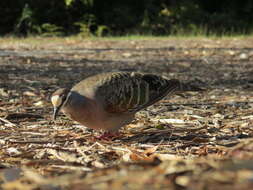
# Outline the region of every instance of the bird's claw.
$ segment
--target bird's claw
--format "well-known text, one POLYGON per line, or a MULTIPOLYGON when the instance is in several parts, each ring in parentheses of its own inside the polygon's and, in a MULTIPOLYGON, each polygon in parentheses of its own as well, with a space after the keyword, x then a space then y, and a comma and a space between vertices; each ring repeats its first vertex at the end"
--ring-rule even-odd
POLYGON ((120 136, 120 133, 116 132, 118 133, 108 132, 104 132, 102 135, 94 137, 99 140, 103 140, 110 141, 120 136))

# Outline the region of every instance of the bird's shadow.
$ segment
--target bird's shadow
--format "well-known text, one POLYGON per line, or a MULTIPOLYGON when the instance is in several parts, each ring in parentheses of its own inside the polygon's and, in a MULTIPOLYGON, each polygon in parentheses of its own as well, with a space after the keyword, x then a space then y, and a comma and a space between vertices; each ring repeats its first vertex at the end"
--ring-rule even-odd
MULTIPOLYGON (((137 133, 129 137, 125 137, 121 138, 122 143, 123 142, 130 143, 136 143, 145 144, 149 143, 158 144, 162 142, 164 143, 175 142, 180 142, 181 145, 178 145, 182 148, 189 146, 200 146, 212 142, 213 137, 210 133, 209 135, 201 133, 195 132, 191 132, 173 133, 173 131, 170 132, 166 130, 164 131, 158 130, 160 131, 144 132, 137 133)), ((238 135, 220 135, 216 136, 215 144, 218 144, 222 146, 230 147, 235 145, 239 143, 239 139, 242 139, 252 138, 252 136, 250 135, 236 134, 238 135)))
MULTIPOLYGON (((169 131, 165 130, 166 131, 157 130, 159 131, 147 132, 143 132, 135 134, 129 137, 125 137, 121 139, 124 142, 135 142, 143 144, 148 143, 158 143, 164 141, 162 142, 181 141, 192 141, 200 136, 199 134, 190 133, 184 134, 186 133, 179 134, 181 133, 173 133, 173 131, 169 131)), ((211 138, 210 136, 206 135, 201 135, 201 138, 206 139, 211 138)))

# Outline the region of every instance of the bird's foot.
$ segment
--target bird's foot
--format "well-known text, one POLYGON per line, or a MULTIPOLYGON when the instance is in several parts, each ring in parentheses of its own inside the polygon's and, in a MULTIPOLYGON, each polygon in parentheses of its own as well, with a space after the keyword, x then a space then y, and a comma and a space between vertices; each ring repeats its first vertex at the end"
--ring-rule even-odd
POLYGON ((109 141, 121 136, 119 132, 104 132, 102 135, 94 137, 99 140, 104 140, 109 141))

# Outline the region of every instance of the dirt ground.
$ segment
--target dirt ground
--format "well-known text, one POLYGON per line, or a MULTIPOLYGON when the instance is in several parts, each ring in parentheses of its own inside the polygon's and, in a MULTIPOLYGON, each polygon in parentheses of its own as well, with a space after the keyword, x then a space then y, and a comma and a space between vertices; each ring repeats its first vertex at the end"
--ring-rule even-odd
POLYGON ((216 190, 220 189, 239 190, 253 189, 253 69, 253 38, 208 39, 204 38, 188 39, 173 38, 161 39, 90 40, 74 38, 57 39, 51 38, 39 38, 31 40, 0 39, 0 181, 1 189, 18 190, 53 190, 70 189, 74 190, 89 189, 135 189, 216 190), (180 96, 176 95, 166 98, 152 106, 138 113, 135 120, 121 131, 122 136, 111 141, 96 140, 94 136, 100 133, 84 127, 61 115, 57 121, 52 121, 52 107, 50 103, 50 94, 60 87, 69 87, 88 76, 99 73, 100 72, 119 71, 130 71, 149 72, 173 78, 205 88, 205 92, 188 92, 180 96))

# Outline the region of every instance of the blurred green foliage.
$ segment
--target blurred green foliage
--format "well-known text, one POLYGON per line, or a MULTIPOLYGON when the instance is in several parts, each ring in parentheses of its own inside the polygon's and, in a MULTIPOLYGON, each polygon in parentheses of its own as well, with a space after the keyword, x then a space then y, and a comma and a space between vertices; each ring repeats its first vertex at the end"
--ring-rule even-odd
POLYGON ((107 0, 103 1, 99 0, 0 0, 0 35, 14 34, 23 36, 34 35, 56 36, 78 34, 82 36, 88 36, 95 35, 99 36, 110 35, 143 34, 161 35, 178 34, 193 34, 197 35, 201 34, 206 35, 243 34, 252 33, 253 29, 253 0, 247 0, 242 1, 234 0, 225 0, 221 1, 215 0, 142 0, 107 0))

